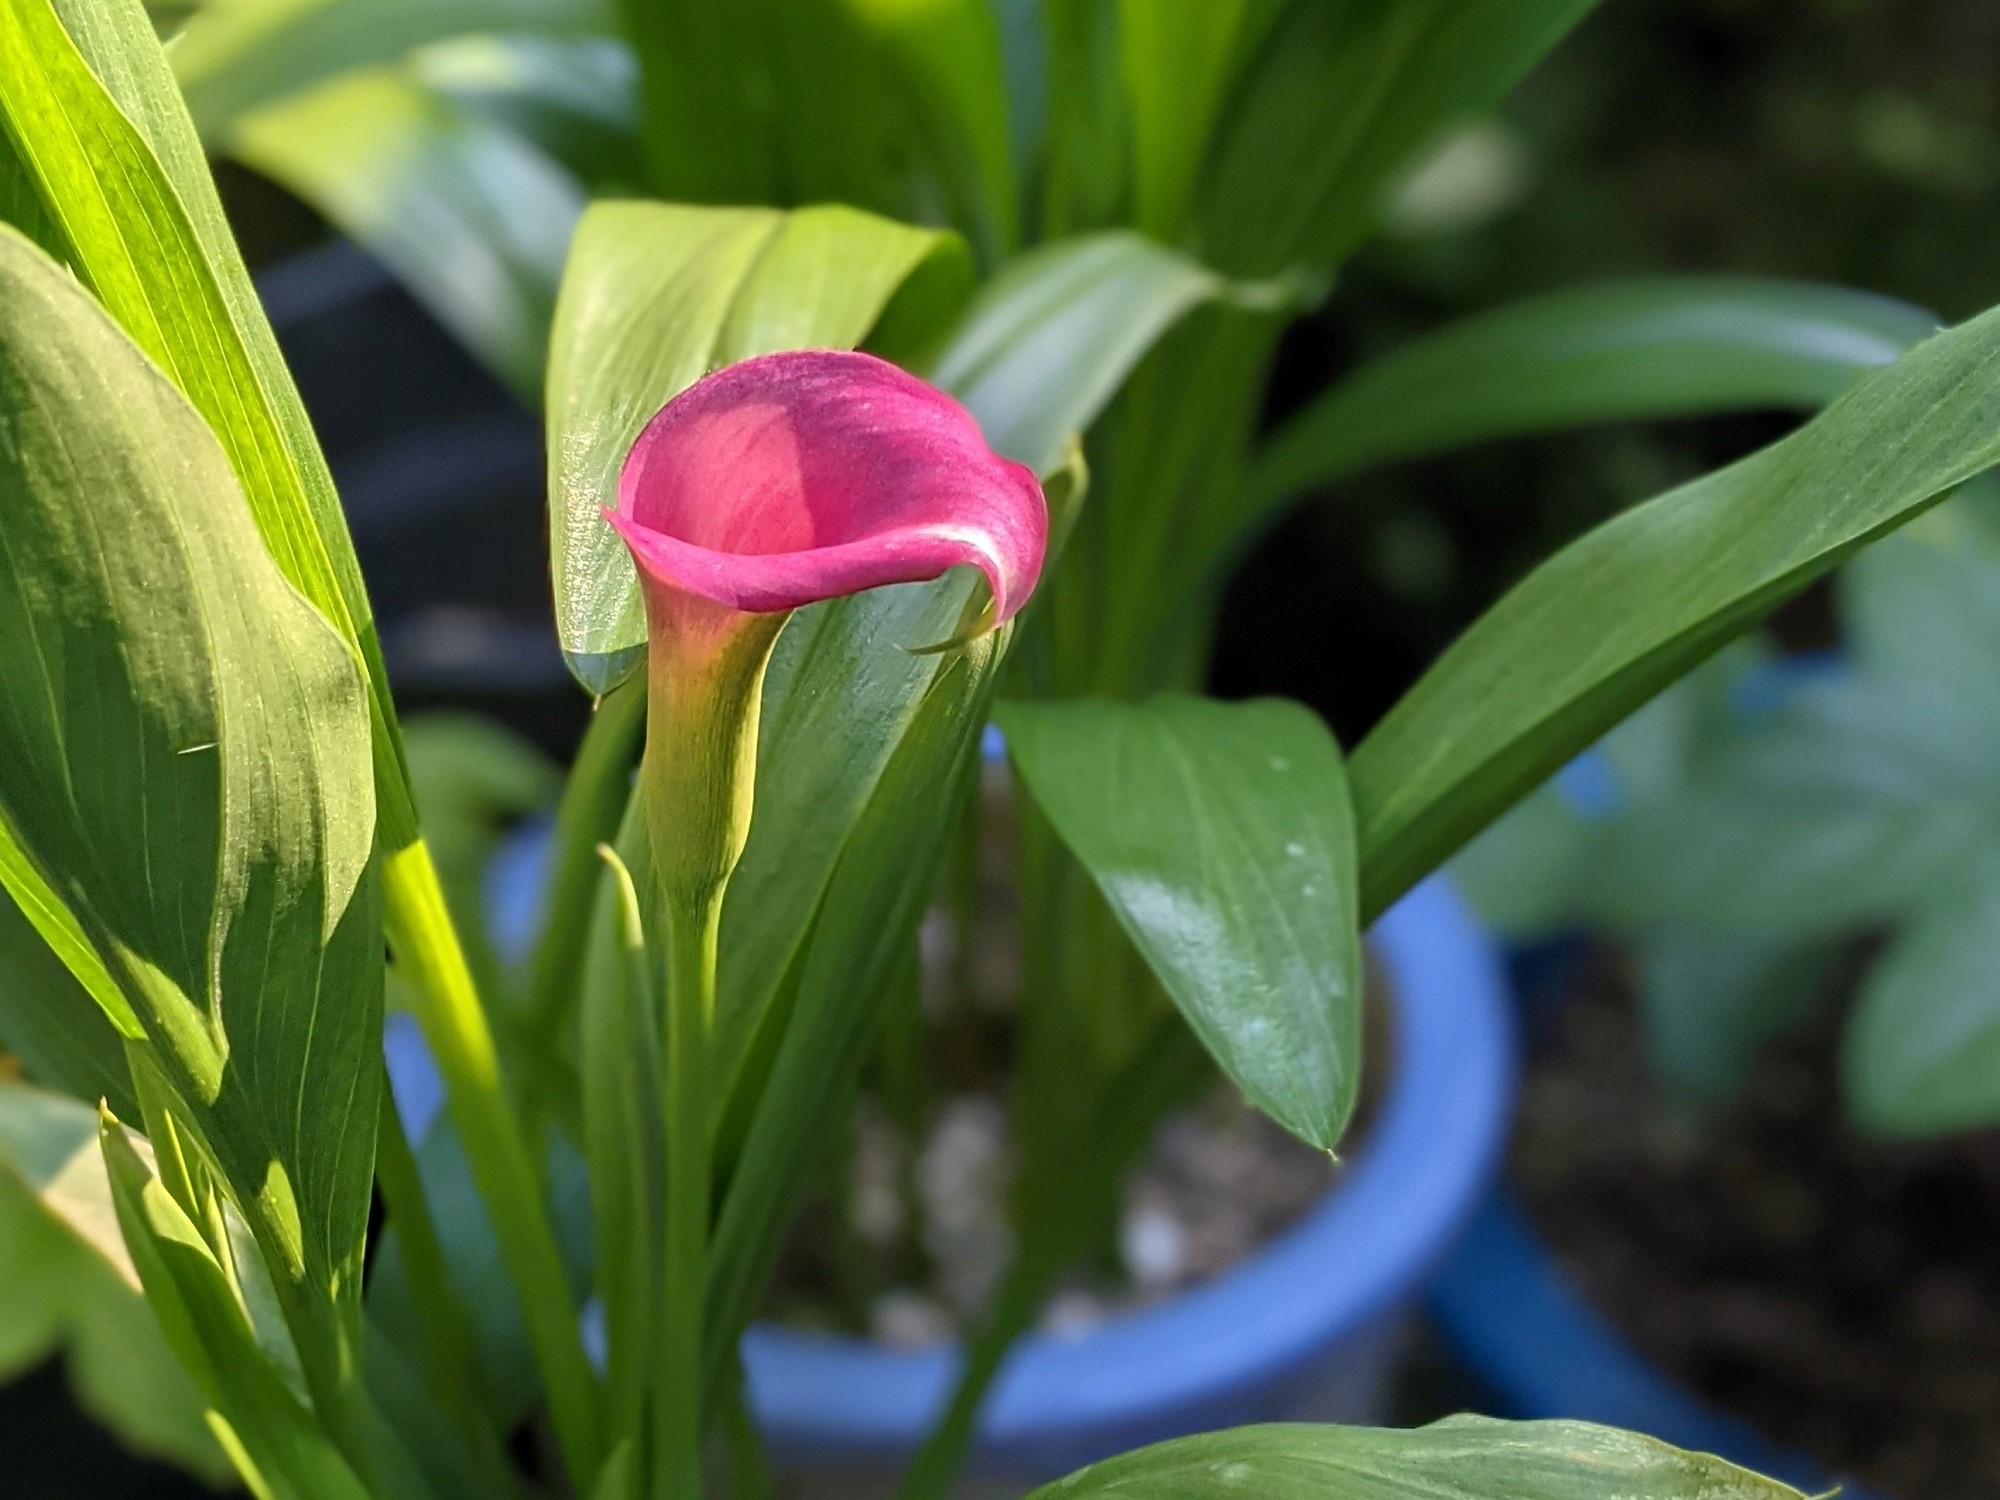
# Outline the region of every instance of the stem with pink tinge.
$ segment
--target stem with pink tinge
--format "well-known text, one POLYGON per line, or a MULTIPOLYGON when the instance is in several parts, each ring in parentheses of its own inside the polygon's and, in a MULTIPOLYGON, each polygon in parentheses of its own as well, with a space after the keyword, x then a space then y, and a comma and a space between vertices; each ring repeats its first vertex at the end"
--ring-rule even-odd
POLYGON ((653 1500, 694 1500, 699 1495, 704 1397, 701 1381, 712 1185, 712 1121, 707 1078, 714 1019, 719 931, 724 895, 747 838, 753 800, 759 709, 765 666, 789 612, 746 614, 650 581, 645 589, 653 644, 649 654, 648 729, 641 776, 666 940, 666 1063, 667 1217, 662 1269, 663 1335, 655 1390, 653 1500))

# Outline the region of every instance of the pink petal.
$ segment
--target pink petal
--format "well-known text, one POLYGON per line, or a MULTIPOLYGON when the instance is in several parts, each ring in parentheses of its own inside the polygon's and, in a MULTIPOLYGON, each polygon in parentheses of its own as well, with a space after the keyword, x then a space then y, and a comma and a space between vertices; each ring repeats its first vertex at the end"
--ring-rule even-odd
POLYGON ((652 419, 631 450, 621 475, 618 511, 607 513, 649 581, 746 612, 776 612, 886 584, 932 579, 957 564, 979 567, 990 585, 998 622, 1018 612, 1038 581, 1047 541, 1047 509, 1034 473, 991 452, 972 416, 948 396, 889 363, 855 352, 808 350, 766 355, 716 371, 673 399, 652 419))

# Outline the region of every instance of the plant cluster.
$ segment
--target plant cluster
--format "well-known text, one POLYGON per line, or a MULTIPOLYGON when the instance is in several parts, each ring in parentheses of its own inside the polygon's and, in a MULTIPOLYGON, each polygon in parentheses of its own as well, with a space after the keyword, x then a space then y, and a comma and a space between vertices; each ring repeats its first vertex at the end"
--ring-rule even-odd
MULTIPOLYGON (((0 1081, 0 1162, 111 1297, 138 1287, 228 1463, 260 1495, 693 1497, 710 1434, 725 1435, 736 1493, 763 1482, 736 1361, 814 1152, 909 993, 919 923, 960 840, 983 731, 997 721, 1022 788, 1015 1261, 906 1493, 941 1494, 967 1447, 985 1386, 1056 1275, 1097 1243, 1118 1174, 1203 1055, 1287 1130, 1333 1150, 1358 1095, 1362 926, 1603 732, 1818 576, 2000 461, 2000 312, 1942 331, 1906 309, 1826 288, 1686 281, 1591 287, 1491 313, 1363 369, 1267 439, 1258 412, 1278 336, 1372 228, 1384 193, 1443 129, 1490 105, 1591 7, 1590 0, 1136 0, 597 3, 210 0, 163 51, 139 0, 0 0, 0 880, 11 903, 0 1035, 33 1079, 0 1081), (203 138, 297 186, 382 254, 547 415, 555 623, 596 714, 561 793, 542 925, 518 982, 464 938, 428 827, 334 487, 214 195, 203 138), (1826 409, 1786 440, 1611 520, 1548 559, 1471 628, 1350 755, 1298 705, 1199 698, 1219 585, 1248 542, 1306 490, 1387 460, 1584 421, 1773 404, 1826 409), (390 1100, 380 1047, 386 993, 416 1018, 443 1082, 445 1114, 414 1142, 390 1100)), ((1049 1488, 1057 1494, 1789 1495, 1717 1461, 1593 1427, 1461 1419, 1415 1432, 1270 1427, 1194 1438, 1110 1460, 1049 1488)))

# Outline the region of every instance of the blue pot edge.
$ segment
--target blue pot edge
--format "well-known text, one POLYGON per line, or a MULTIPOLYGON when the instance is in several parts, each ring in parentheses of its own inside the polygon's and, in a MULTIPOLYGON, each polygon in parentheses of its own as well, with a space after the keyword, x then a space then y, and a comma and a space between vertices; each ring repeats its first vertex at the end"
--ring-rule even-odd
MULTIPOLYGON (((993 1469, 1041 1468, 1111 1450, 1135 1436, 1160 1436, 1226 1421, 1340 1345, 1420 1299, 1425 1276, 1441 1265, 1500 1163, 1514 1098, 1515 1052, 1511 1002, 1496 947, 1447 878, 1438 875, 1418 886, 1376 924, 1374 940, 1395 981, 1401 1067, 1350 1173, 1307 1218, 1249 1262, 1172 1301, 1122 1316, 1078 1336, 1031 1334, 1014 1353, 996 1385, 975 1442, 974 1463, 993 1469), (1344 1275, 1326 1275, 1329 1262, 1342 1263, 1344 1275)), ((791 1453, 879 1458, 914 1449, 947 1397, 956 1367, 955 1350, 894 1353, 859 1340, 759 1325, 744 1340, 744 1365, 751 1406, 776 1450, 791 1453)))

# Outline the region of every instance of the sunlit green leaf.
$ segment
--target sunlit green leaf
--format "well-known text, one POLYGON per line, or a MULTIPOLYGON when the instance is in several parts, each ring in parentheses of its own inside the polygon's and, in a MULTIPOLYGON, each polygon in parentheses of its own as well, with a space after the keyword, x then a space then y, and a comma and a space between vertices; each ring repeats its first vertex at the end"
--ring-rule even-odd
POLYGON ((1362 851, 1364 914, 1378 911, 1504 809, 1640 703, 1816 576, 2000 460, 2000 314, 1988 314, 1924 342, 1895 365, 1866 378, 1796 435, 1604 524, 1541 566, 1468 630, 1364 742, 1350 763, 1362 851))
POLYGON ((1098 1496, 1138 1500, 1215 1500, 1247 1493, 1266 1500, 1607 1500, 1803 1500, 1798 1491, 1711 1456, 1680 1451, 1647 1437, 1574 1421, 1509 1422, 1462 1415, 1414 1430, 1305 1426, 1248 1427, 1165 1443, 1110 1459, 1034 1492, 1030 1500, 1094 1500, 1098 1496))
POLYGON ((98 1141, 97 1110, 81 1102, 0 1079, 0 1286, 0 1379, 61 1350, 80 1402, 136 1450, 183 1464, 219 1484, 229 1467, 202 1420, 204 1403, 163 1341, 153 1315, 139 1296, 136 1274, 120 1234, 98 1141))
POLYGON ((275 1500, 370 1500, 369 1493, 262 1352, 228 1278, 198 1230, 149 1168, 127 1130, 107 1119, 101 1142, 119 1225, 163 1334, 211 1404, 215 1434, 254 1490, 275 1500))
POLYGON ((1000 715, 1010 755, 1037 804, 1090 875, 1197 1035, 1252 1101, 1312 1145, 1332 1150, 1352 1113, 1359 1076, 1361 974, 1352 822, 1338 748, 1316 716, 1277 699, 1230 705, 1188 697, 1160 697, 1140 706, 1093 700, 1004 705, 1000 715))
POLYGON ((384 837, 394 849, 415 837, 405 800, 393 714, 364 586, 332 480, 224 216, 199 139, 140 0, 0 0, 0 117, 59 243, 44 246, 73 267, 135 343, 165 371, 213 428, 249 502, 263 541, 285 575, 356 649, 368 671, 382 780, 384 837))
POLYGON ((91 1103, 108 1098, 115 1108, 137 1111, 124 1058, 124 1040, 93 998, 8 896, 0 893, 0 1048, 14 1054, 37 1082, 91 1103))
POLYGON ((27 851, 103 953, 179 1097, 227 1176, 302 1331, 317 1330, 322 1374, 338 1365, 337 1343, 354 1338, 380 1086, 381 940, 372 867, 374 804, 365 684, 351 651, 271 563, 223 452, 197 414, 69 276, 13 231, 0 229, 0 503, 7 513, 0 599, 0 804, 27 851))
POLYGON ((1255 49, 1283 8, 1277 0, 1119 0, 1119 39, 1123 79, 1131 110, 1135 221, 1141 230, 1170 242, 1176 239, 1218 115, 1238 67, 1255 49))

